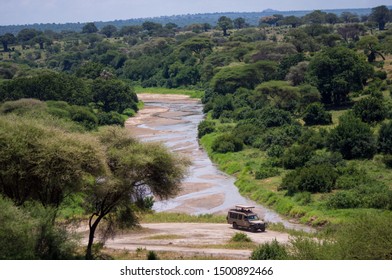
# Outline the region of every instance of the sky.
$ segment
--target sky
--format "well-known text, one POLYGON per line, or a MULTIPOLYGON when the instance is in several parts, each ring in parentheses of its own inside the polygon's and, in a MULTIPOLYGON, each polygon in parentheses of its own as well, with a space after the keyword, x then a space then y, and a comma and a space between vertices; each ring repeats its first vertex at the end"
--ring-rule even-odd
POLYGON ((164 0, 162 1, 156 0, 50 0, 0 0, 0 25, 28 24, 37 23, 57 23, 78 22, 107 21, 119 19, 144 18, 148 17, 203 13, 218 12, 255 12, 262 11, 266 9, 273 9, 282 11, 295 10, 333 9, 346 8, 369 8, 381 5, 392 5, 392 0, 324 0, 320 1, 314 0, 164 0))

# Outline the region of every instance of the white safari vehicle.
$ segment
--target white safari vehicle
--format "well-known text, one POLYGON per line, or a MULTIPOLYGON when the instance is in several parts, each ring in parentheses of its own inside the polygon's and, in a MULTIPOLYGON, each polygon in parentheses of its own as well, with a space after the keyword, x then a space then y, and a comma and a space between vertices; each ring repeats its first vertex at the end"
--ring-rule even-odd
POLYGON ((259 217, 252 210, 255 206, 240 205, 236 205, 235 208, 229 210, 226 218, 228 223, 231 224, 234 229, 240 228, 244 228, 255 232, 259 230, 264 233, 266 225, 264 221, 259 219, 259 217))

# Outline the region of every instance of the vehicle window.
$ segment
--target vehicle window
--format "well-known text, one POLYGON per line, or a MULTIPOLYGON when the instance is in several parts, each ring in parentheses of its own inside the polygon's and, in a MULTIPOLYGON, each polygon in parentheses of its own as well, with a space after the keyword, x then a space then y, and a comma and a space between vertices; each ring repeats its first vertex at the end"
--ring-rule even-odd
POLYGON ((249 215, 248 218, 248 220, 259 220, 258 216, 256 215, 249 215))

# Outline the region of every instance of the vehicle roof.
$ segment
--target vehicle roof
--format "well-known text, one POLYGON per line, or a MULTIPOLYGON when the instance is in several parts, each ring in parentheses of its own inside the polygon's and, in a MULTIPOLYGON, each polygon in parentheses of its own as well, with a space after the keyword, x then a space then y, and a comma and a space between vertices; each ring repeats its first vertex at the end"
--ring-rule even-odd
POLYGON ((255 208, 255 206, 243 205, 235 205, 236 208, 247 209, 251 209, 255 208))

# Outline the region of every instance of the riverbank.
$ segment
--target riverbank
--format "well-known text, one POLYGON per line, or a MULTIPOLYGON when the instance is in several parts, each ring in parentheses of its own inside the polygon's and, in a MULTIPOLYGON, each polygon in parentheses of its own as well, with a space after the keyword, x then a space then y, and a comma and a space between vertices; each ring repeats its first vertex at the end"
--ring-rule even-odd
POLYGON ((176 95, 138 94, 139 99, 143 101, 145 106, 137 115, 126 122, 126 127, 136 137, 144 141, 160 141, 174 152, 178 152, 191 158, 193 163, 189 171, 189 176, 184 180, 181 193, 176 197, 167 201, 157 201, 154 206, 154 210, 177 213, 185 213, 193 215, 208 214, 225 215, 230 208, 237 204, 249 204, 255 206, 258 214, 270 223, 282 223, 288 228, 310 231, 310 228, 291 221, 286 220, 276 213, 260 204, 241 195, 235 184, 235 178, 224 173, 211 161, 206 152, 199 144, 197 137, 197 128, 200 121, 205 118, 202 112, 203 106, 198 99, 193 99, 188 96, 176 95))

